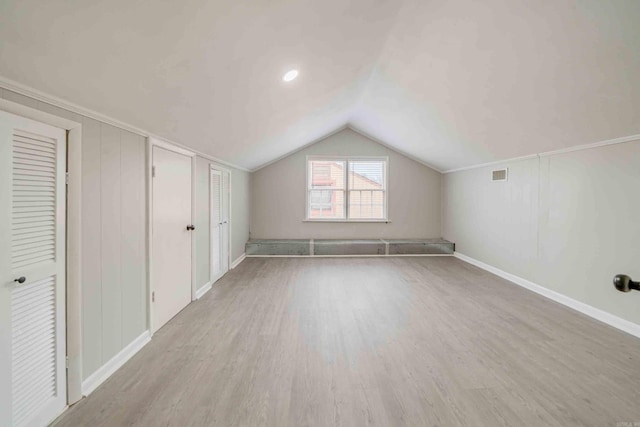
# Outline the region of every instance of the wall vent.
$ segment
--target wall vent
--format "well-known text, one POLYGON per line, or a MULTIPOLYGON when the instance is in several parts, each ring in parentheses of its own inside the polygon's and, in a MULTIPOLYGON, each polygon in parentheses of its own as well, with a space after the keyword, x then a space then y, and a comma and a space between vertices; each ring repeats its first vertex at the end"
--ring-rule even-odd
POLYGON ((495 182, 503 181, 507 181, 508 175, 508 170, 509 169, 505 168, 503 169, 493 170, 492 173, 491 180, 495 182))

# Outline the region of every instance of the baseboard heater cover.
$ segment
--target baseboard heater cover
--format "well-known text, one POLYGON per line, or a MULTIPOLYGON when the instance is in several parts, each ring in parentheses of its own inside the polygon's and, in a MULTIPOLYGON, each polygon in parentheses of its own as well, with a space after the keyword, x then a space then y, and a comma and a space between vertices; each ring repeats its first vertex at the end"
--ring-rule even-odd
POLYGON ((245 250, 247 257, 258 256, 415 256, 438 255, 453 255, 456 246, 451 242, 439 238, 437 239, 254 239, 247 242, 245 250))

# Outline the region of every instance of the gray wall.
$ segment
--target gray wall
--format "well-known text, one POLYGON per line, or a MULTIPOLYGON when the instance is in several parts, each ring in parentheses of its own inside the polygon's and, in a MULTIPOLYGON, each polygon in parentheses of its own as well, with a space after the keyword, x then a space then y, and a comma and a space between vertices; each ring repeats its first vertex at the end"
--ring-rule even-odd
MULTIPOLYGON (((210 231, 209 224, 210 212, 209 174, 210 166, 217 164, 197 155, 195 176, 196 190, 196 218, 195 222, 196 228, 196 288, 199 289, 207 284, 210 279, 210 231)), ((231 171, 231 237, 230 241, 232 262, 240 257, 244 252, 245 244, 249 237, 249 195, 250 173, 226 166, 220 167, 231 171)))
POLYGON ((3 98, 15 102, 65 118, 82 123, 82 302, 83 380, 89 376, 147 329, 146 320, 147 310, 146 287, 146 239, 145 138, 118 128, 50 105, 7 90, 2 89, 0 93, 3 98))
POLYGON ((441 237, 441 174, 354 131, 346 129, 321 141, 257 171, 252 174, 251 238, 418 238, 441 237), (304 222, 306 210, 306 155, 389 156, 388 205, 390 223, 348 223, 304 222))
POLYGON ((614 289, 611 278, 618 273, 626 273, 637 279, 640 275, 640 166, 640 140, 562 154, 511 162, 501 165, 445 174, 443 185, 444 237, 454 242, 458 252, 640 325, 640 293, 622 294, 614 289), (502 166, 509 166, 509 181, 501 183, 490 183, 490 171, 502 166))

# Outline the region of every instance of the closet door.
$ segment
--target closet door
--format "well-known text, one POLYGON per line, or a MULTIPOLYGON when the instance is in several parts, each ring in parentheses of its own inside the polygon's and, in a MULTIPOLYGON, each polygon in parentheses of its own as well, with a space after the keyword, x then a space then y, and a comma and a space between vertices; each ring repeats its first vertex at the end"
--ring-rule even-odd
POLYGON ((230 228, 230 173, 226 171, 222 173, 222 223, 221 260, 222 271, 224 275, 229 270, 230 228))
POLYGON ((152 254, 153 306, 154 320, 153 325, 154 331, 159 329, 191 302, 192 258, 192 189, 192 160, 189 156, 160 147, 154 146, 153 150, 152 207, 152 237, 153 245, 152 254))
POLYGON ((212 282, 217 281, 224 273, 222 259, 223 253, 222 249, 223 233, 223 180, 221 171, 212 169, 210 174, 211 184, 211 206, 210 210, 211 214, 211 252, 211 274, 212 282))
POLYGON ((65 222, 66 190, 65 185, 66 131, 8 113, 0 112, 0 425, 9 426, 46 425, 61 413, 66 405, 65 336, 65 222))

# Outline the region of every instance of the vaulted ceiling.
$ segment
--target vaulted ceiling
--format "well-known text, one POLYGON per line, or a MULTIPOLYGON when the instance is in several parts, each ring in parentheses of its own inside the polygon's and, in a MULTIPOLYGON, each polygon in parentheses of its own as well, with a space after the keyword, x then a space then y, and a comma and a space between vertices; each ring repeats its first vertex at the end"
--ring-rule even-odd
POLYGON ((640 0, 270 0, 3 0, 0 4, 0 77, 96 111, 245 168, 255 169, 347 124, 440 170, 445 170, 552 150, 640 133, 640 0), (292 67, 300 70, 299 78, 287 84, 281 76, 292 67))

